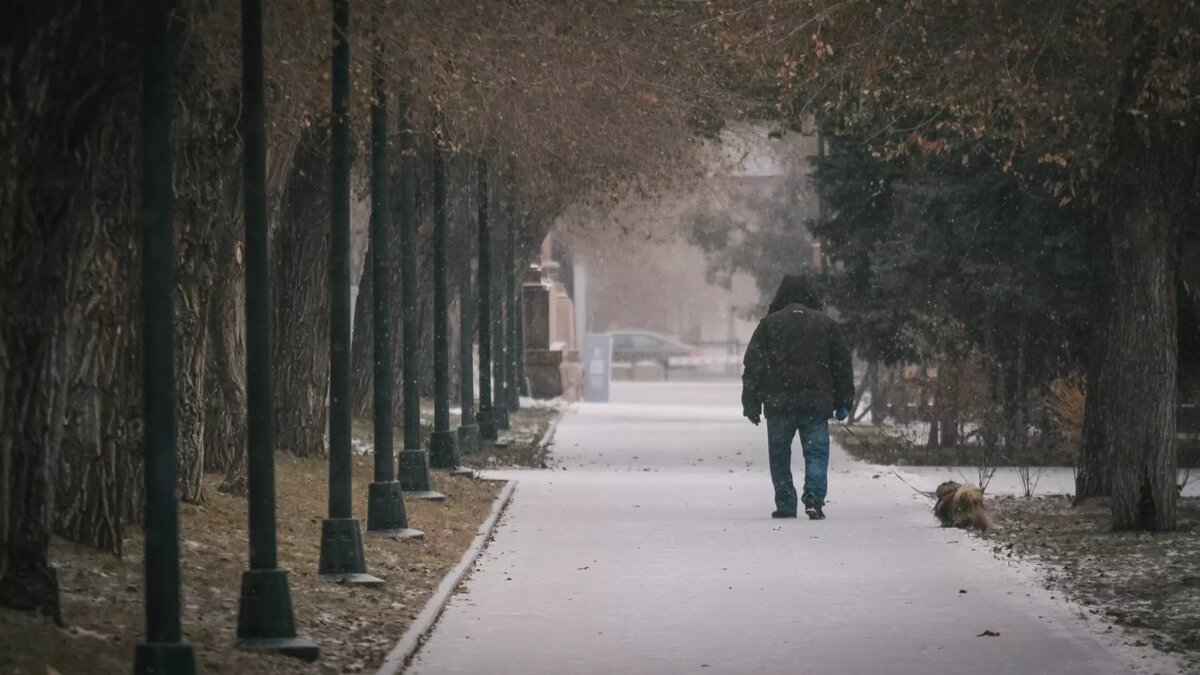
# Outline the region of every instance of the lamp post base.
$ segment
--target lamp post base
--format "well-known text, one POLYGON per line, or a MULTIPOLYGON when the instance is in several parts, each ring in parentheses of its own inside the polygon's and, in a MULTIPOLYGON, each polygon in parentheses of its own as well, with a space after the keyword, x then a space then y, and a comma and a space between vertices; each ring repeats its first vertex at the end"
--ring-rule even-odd
POLYGON ((457 431, 458 439, 459 457, 478 453, 480 450, 480 441, 481 439, 480 428, 477 424, 461 425, 457 431))
POLYGON ((136 646, 134 671, 135 675, 195 675, 195 664, 193 648, 187 643, 142 642, 136 646))
POLYGON ((404 492, 408 496, 415 492, 422 492, 431 490, 431 486, 429 474, 429 456, 424 450, 405 450, 398 455, 398 479, 404 492))
POLYGON ((361 534, 358 520, 351 518, 327 518, 322 523, 322 533, 318 573, 322 580, 340 583, 370 586, 380 586, 384 584, 383 580, 366 573, 361 534))
POLYGON ((402 485, 397 481, 371 483, 368 487, 368 507, 367 528, 369 532, 400 530, 408 528, 408 523, 406 511, 404 507, 402 485))
POLYGON ((391 539, 399 541, 406 540, 418 541, 423 540, 425 535, 423 531, 410 528, 401 528, 403 529, 381 530, 369 531, 370 535, 391 539))
POLYGON ((491 408, 481 408, 477 411, 476 420, 479 430, 480 441, 494 441, 497 437, 497 433, 493 415, 491 408))
POLYGON ((317 660, 321 651, 315 642, 297 636, 286 570, 279 569, 252 569, 243 573, 238 615, 236 647, 240 649, 276 652, 309 662, 317 660))
POLYGON ((443 493, 431 490, 426 491, 409 491, 405 493, 405 496, 410 499, 430 501, 444 501, 446 497, 443 493))
POLYGON ((458 451, 455 433, 449 430, 432 432, 430 440, 429 463, 432 468, 443 469, 456 468, 458 451))
POLYGON ((299 659, 309 663, 317 661, 320 656, 320 647, 314 642, 305 638, 270 638, 240 639, 235 642, 235 648, 250 651, 261 651, 272 652, 299 659))

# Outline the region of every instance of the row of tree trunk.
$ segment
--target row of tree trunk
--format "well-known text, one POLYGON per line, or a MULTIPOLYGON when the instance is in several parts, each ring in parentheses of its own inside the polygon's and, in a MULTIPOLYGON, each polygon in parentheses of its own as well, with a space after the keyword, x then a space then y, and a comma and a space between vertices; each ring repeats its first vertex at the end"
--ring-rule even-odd
MULTIPOLYGON (((0 605, 59 616, 57 582, 47 554, 51 534, 120 554, 126 526, 140 521, 142 497, 142 403, 138 154, 140 17, 135 3, 78 1, 67 13, 29 1, 0 12, 0 72, 5 75, 0 97, 0 354, 0 605)), ((185 47, 178 63, 174 128, 176 265, 175 332, 180 497, 187 502, 204 502, 205 472, 222 474, 221 490, 244 492, 246 415, 244 281, 242 242, 239 98, 210 90, 197 64, 203 56, 185 47)), ((326 453, 329 322, 328 262, 330 194, 328 126, 302 130, 270 125, 268 180, 272 267, 273 382, 277 449, 305 457, 326 453)), ((359 311, 355 325, 355 407, 363 415, 370 410, 370 311, 359 311)), ((421 227, 420 313, 424 345, 432 343, 432 259, 428 227, 421 227)), ((451 172, 456 224, 465 227, 474 210, 466 199, 472 184, 462 157, 451 172)), ((427 179, 418 191, 421 223, 433 219, 427 179)), ((352 226, 357 241, 365 241, 367 208, 357 208, 352 226)), ((421 380, 426 388, 432 386, 432 352, 424 349, 421 380)), ((356 186, 364 187, 368 163, 361 157, 354 170, 356 186)), ((370 275, 364 275, 359 307, 370 307, 370 275)), ((359 248, 353 270, 364 270, 365 246, 359 248)), ((455 255, 472 255, 471 246, 459 244, 455 255)), ((459 314, 451 311, 453 338, 459 314)))

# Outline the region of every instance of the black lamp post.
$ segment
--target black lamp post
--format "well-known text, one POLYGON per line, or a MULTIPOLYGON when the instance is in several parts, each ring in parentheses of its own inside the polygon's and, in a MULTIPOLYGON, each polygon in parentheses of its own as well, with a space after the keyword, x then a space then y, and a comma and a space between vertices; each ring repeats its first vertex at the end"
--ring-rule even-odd
POLYGON ((170 24, 174 3, 167 0, 147 0, 142 112, 142 274, 144 341, 145 551, 144 555, 146 636, 136 647, 134 672, 138 675, 165 673, 189 675, 195 672, 193 648, 182 641, 180 576, 178 530, 178 506, 175 494, 177 477, 173 332, 173 204, 170 133, 171 119, 171 82, 175 53, 174 32, 170 24))
POLYGON ((516 412, 520 407, 521 386, 519 362, 521 357, 519 342, 519 315, 520 289, 517 278, 516 235, 520 221, 520 213, 517 203, 517 193, 515 183, 510 186, 510 193, 506 256, 504 271, 507 280, 505 297, 507 305, 508 374, 507 399, 508 410, 516 412))
POLYGON ((476 421, 474 398, 474 370, 473 366, 475 327, 475 310, 471 277, 471 233, 469 208, 471 204, 471 166, 468 162, 464 173, 465 179, 462 192, 464 208, 460 210, 457 237, 459 249, 459 276, 460 330, 459 350, 460 402, 461 412, 458 433, 458 447, 461 455, 477 453, 480 448, 480 429, 476 421))
POLYGON ((311 662, 319 658, 320 651, 315 642, 297 636, 287 574, 277 564, 276 513, 271 373, 270 274, 266 195, 266 149, 263 71, 262 0, 241 0, 243 50, 241 134, 244 145, 243 183, 246 277, 245 319, 246 327, 248 529, 249 539, 249 570, 243 573, 240 593, 236 644, 237 648, 275 651, 311 662))
POLYGON ((381 585, 383 580, 367 574, 359 522, 353 518, 350 392, 350 291, 349 287, 350 169, 348 106, 350 79, 349 58, 349 0, 333 0, 332 116, 331 139, 331 193, 332 201, 329 279, 331 308, 330 329, 329 442, 329 495, 328 518, 323 521, 319 565, 319 573, 324 579, 362 585, 381 585))
MULTIPOLYGON (((388 231, 392 225, 387 200, 388 180, 387 103, 384 70, 384 44, 377 36, 372 63, 372 84, 371 127, 372 149, 371 185, 372 207, 370 220, 369 245, 371 251, 373 337, 374 478, 368 489, 368 531, 400 539, 421 538, 423 533, 410 527, 403 499, 402 485, 395 478, 395 463, 393 433, 393 364, 391 340, 391 257, 388 231)), ((376 0, 376 28, 383 12, 382 0, 376 0)))
POLYGON ((497 441, 497 432, 493 415, 492 358, 491 237, 489 218, 490 197, 488 179, 488 162, 479 157, 476 169, 478 177, 478 275, 479 321, 478 331, 479 347, 479 406, 477 418, 481 440, 486 441, 497 441))
MULTIPOLYGON (((493 307, 492 320, 494 397, 493 406, 493 422, 497 431, 509 430, 510 426, 508 400, 508 361, 506 345, 507 341, 505 307, 505 266, 504 262, 507 257, 507 248, 503 233, 499 233, 497 251, 492 252, 493 267, 491 271, 494 282, 491 299, 493 307)), ((510 227, 512 223, 504 223, 510 227)))
POLYGON ((445 496, 432 489, 429 471, 429 457, 421 445, 419 382, 420 352, 417 307, 417 242, 415 200, 416 141, 408 101, 401 95, 400 104, 400 149, 401 208, 402 322, 404 449, 399 455, 398 472, 399 480, 408 498, 415 499, 442 500, 445 496))
POLYGON ((433 162, 434 222, 433 240, 434 258, 434 425, 430 443, 430 465, 440 469, 452 469, 458 466, 456 437, 450 428, 449 412, 450 402, 448 314, 449 293, 447 279, 447 258, 446 254, 448 221, 447 178, 444 152, 440 147, 435 149, 433 162))

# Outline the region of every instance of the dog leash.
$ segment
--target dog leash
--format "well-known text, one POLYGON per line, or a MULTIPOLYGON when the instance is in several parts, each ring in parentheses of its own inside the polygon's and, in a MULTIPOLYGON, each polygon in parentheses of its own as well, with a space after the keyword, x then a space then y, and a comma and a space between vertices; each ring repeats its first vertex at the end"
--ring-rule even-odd
POLYGON ((918 489, 902 477, 895 471, 893 470, 889 472, 908 486, 917 493, 930 499, 935 499, 936 493, 924 491, 918 489))
MULTIPOLYGON (((915 492, 929 499, 935 499, 935 493, 920 490, 914 486, 901 476, 894 470, 890 470, 890 474, 894 476, 915 492)), ((866 448, 865 444, 851 428, 844 422, 839 421, 838 424, 859 444, 861 448, 866 448)))

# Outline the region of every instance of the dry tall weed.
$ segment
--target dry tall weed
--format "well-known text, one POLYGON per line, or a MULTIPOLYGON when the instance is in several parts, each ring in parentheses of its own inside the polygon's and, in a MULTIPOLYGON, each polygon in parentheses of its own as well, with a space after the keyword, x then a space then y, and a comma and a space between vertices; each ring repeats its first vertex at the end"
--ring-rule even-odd
POLYGON ((1057 434, 1062 440, 1066 453, 1073 459, 1077 458, 1082 444, 1086 397, 1086 379, 1078 373, 1073 373, 1056 380, 1052 383, 1046 401, 1047 408, 1050 413, 1053 426, 1057 434))

